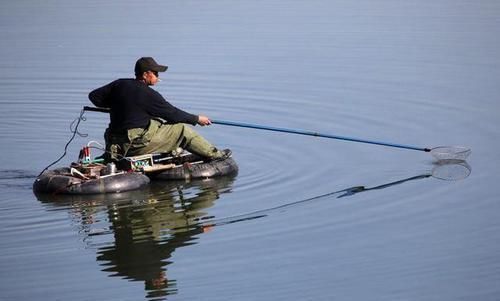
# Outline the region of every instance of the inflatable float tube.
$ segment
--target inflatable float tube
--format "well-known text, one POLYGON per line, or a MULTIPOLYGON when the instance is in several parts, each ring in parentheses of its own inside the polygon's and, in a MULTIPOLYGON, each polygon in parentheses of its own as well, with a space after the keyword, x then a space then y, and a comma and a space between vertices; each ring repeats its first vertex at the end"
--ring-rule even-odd
POLYGON ((235 161, 231 156, 231 151, 228 149, 223 150, 224 155, 223 158, 208 160, 195 154, 180 149, 179 155, 173 155, 170 153, 164 153, 148 154, 130 157, 126 157, 116 163, 119 170, 130 170, 144 173, 153 180, 180 180, 203 179, 232 175, 238 173, 238 167, 235 161))
POLYGON ((168 169, 161 171, 146 174, 154 180, 181 180, 200 179, 217 177, 235 174, 238 172, 238 167, 235 161, 232 157, 229 157, 224 159, 218 159, 207 162, 202 161, 192 162, 185 162, 168 169))
POLYGON ((149 178, 143 174, 135 172, 120 172, 107 175, 96 178, 90 178, 86 179, 73 173, 71 168, 65 167, 52 170, 47 170, 37 177, 33 185, 33 189, 35 193, 68 194, 78 195, 85 194, 94 194, 113 193, 129 191, 139 189, 150 183, 149 178))

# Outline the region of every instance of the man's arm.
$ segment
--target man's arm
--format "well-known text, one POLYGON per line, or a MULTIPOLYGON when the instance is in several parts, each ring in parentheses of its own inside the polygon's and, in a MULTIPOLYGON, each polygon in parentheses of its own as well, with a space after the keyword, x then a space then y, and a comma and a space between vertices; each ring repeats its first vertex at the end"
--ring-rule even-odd
POLYGON ((152 93, 151 98, 149 104, 147 108, 148 113, 153 116, 159 117, 165 120, 169 123, 175 124, 176 123, 186 123, 194 125, 199 123, 199 116, 189 113, 178 108, 174 106, 164 99, 160 94, 155 91, 152 93))

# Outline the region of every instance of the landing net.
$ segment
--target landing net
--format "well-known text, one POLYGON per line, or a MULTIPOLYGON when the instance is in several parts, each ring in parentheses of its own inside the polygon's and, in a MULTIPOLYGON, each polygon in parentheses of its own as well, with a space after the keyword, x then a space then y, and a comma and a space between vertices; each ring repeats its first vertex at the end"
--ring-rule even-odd
POLYGON ((468 148, 461 146, 442 146, 431 149, 430 153, 433 156, 438 160, 466 160, 467 157, 471 154, 471 150, 468 148))

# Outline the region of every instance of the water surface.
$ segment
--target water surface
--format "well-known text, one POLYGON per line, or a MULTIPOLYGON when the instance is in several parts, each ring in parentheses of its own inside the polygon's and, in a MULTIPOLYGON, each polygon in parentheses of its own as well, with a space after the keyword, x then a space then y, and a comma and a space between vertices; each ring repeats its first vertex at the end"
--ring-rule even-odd
MULTIPOLYGON (((498 182, 500 62, 499 50, 500 6, 496 1, 421 1, 415 4, 398 1, 214 1, 86 2, 50 0, 42 2, 26 0, 1 3, 0 13, 0 137, 1 247, 0 256, 0 299, 13 300, 492 300, 499 299, 500 265, 500 206, 495 186, 498 182), (156 89, 180 108, 220 119, 299 129, 419 146, 464 145, 473 149, 467 163, 471 171, 465 179, 450 181, 434 178, 435 161, 428 153, 363 144, 215 125, 197 130, 220 147, 230 147, 241 170, 235 177, 185 183, 156 183, 145 190, 122 194, 89 197, 35 196, 30 188, 38 173, 61 155, 71 135, 69 127, 84 105, 88 105, 87 92, 116 78, 131 77, 135 59, 150 55, 170 68, 156 89)), ((102 142, 102 133, 108 122, 104 114, 88 112, 78 128, 86 137, 76 136, 58 167, 76 160, 80 148, 92 139, 102 142)), ((452 168, 438 175, 465 171, 452 168)))

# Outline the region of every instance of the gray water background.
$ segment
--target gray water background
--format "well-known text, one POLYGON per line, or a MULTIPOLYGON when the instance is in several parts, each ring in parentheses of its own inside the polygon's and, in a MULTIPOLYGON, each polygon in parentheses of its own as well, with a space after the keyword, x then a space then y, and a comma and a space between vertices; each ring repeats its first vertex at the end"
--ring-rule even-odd
MULTIPOLYGON (((0 300, 500 300, 500 203, 497 191, 500 141, 500 2, 491 0, 469 1, 145 1, 43 1, 21 0, 0 3, 0 227, 0 300), (214 118, 308 130, 427 147, 442 145, 463 145, 473 149, 468 161, 472 171, 467 178, 452 182, 425 176, 394 185, 380 186, 421 175, 429 175, 436 166, 431 156, 423 152, 216 125, 196 130, 219 146, 231 148, 241 170, 236 177, 189 183, 156 183, 142 192, 84 198, 37 198, 30 187, 40 171, 60 156, 71 135, 69 126, 88 102, 87 92, 116 78, 131 77, 134 61, 141 56, 152 56, 170 68, 156 89, 184 110, 214 118), (348 195, 340 191, 354 186, 381 187, 348 195)), ((100 141, 108 120, 102 113, 86 113, 78 129, 89 137, 75 137, 59 167, 76 160, 79 149, 90 140, 100 141)))

